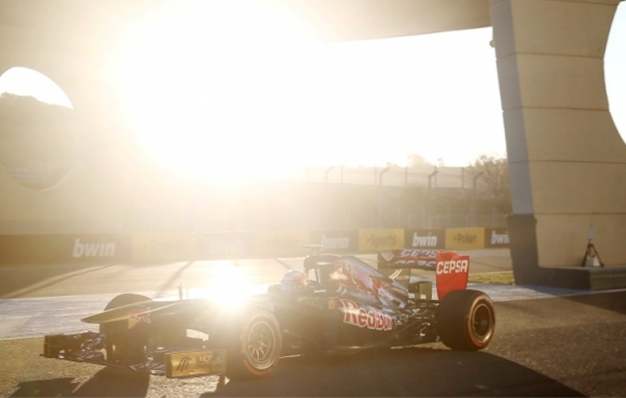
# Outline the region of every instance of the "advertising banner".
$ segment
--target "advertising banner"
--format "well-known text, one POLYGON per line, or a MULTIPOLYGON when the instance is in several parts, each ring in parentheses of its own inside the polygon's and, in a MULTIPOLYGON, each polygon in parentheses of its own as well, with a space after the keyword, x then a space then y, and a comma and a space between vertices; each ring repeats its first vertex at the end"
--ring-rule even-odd
POLYGON ((459 250, 476 249, 480 249, 484 248, 484 228, 452 228, 450 229, 446 229, 445 246, 446 249, 459 250))
POLYGON ((509 248, 509 237, 507 228, 485 228, 485 235, 484 240, 486 248, 509 248))
POLYGON ((381 250, 401 249, 404 248, 404 229, 361 229, 359 232, 359 252, 374 253, 381 250))
POLYGON ((135 234, 132 238, 132 257, 133 261, 190 261, 195 259, 196 253, 196 236, 191 234, 135 234))
POLYGON ((255 233, 247 231, 230 231, 228 232, 215 232, 198 234, 197 239, 197 259, 223 259, 246 258, 254 257, 255 253, 255 233))
POLYGON ((310 232, 305 230, 277 230, 275 231, 261 231, 256 233, 256 256, 261 257, 298 256, 302 256, 306 255, 306 251, 301 247, 310 243, 310 232))
POLYGON ((446 235, 444 229, 418 229, 414 230, 405 230, 405 247, 408 248, 431 249, 441 249, 445 248, 445 239, 446 235))
POLYGON ((356 253, 358 250, 358 231, 354 230, 328 230, 324 231, 311 231, 311 238, 309 243, 318 244, 324 246, 324 251, 330 253, 356 253))
POLYGON ((46 264, 78 264, 82 263, 97 264, 124 262, 130 261, 130 236, 119 234, 71 234, 53 235, 44 234, 40 235, 0 235, 0 264, 46 264))

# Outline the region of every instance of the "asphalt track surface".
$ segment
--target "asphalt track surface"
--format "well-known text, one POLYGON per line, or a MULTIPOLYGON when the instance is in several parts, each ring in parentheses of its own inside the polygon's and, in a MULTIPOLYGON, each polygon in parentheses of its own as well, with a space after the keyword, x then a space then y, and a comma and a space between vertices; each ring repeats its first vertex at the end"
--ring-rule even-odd
MULTIPOLYGON (((191 290, 197 289, 212 290, 221 289, 225 286, 231 286, 233 290, 241 291, 245 288, 253 288, 279 282, 284 273, 291 269, 303 270, 302 257, 297 258, 276 258, 183 262, 155 264, 113 264, 92 266, 62 265, 0 266, 0 299, 65 296, 101 293, 140 292, 152 292, 163 295, 177 294, 179 285, 191 290)), ((471 258, 470 273, 507 271, 511 269, 511 262, 508 250, 497 249, 468 252, 471 258)), ((376 255, 361 255, 357 256, 370 264, 376 263, 376 255)), ((423 276, 432 278, 433 274, 423 270, 423 276)))
MULTIPOLYGON (((304 357, 283 359, 274 373, 265 379, 249 381, 231 381, 215 376, 191 379, 174 380, 88 365, 41 358, 42 337, 20 338, 24 333, 41 328, 35 334, 61 327, 86 311, 99 306, 115 293, 130 291, 153 292, 154 297, 176 294, 179 282, 195 293, 222 271, 230 276, 254 275, 254 284, 272 283, 290 267, 298 268, 300 259, 283 259, 278 263, 256 260, 244 260, 235 265, 227 262, 192 264, 173 264, 76 268, 38 267, 35 273, 22 269, 24 277, 13 267, 0 269, 0 381, 0 397, 83 396, 141 397, 296 396, 334 397, 339 396, 626 396, 626 291, 596 293, 527 287, 491 287, 490 293, 496 302, 497 322, 496 335, 488 349, 477 353, 452 352, 439 343, 403 350, 382 350, 341 357, 316 358, 304 357), (242 269, 241 274, 216 269, 242 269), (58 317, 51 317, 51 306, 56 308, 58 317), (81 306, 80 301, 90 301, 89 305, 81 306), (116 278, 109 271, 121 272, 116 278)), ((484 272, 507 268, 505 256, 487 252, 474 254, 472 264, 485 263, 484 272)), ((237 283, 246 283, 244 278, 237 283)))

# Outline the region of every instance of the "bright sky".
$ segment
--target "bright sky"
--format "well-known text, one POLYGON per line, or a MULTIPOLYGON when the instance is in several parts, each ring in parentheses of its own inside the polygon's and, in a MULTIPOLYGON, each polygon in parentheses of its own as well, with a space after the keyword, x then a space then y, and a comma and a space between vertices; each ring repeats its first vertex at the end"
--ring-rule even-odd
MULTIPOLYGON (((169 167, 184 173, 205 170, 234 170, 239 176, 275 172, 293 166, 381 166, 389 162, 404 166, 408 154, 417 153, 435 165, 441 161, 447 166, 466 166, 481 154, 504 156, 506 152, 494 51, 490 46, 491 28, 382 40, 325 44, 314 44, 295 21, 285 21, 263 9, 243 11, 231 8, 224 1, 191 3, 200 8, 187 11, 156 13, 135 28, 126 47, 120 48, 116 63, 111 65, 129 107, 135 116, 134 125, 144 148, 169 167), (229 21, 242 19, 255 29, 255 34, 231 29, 229 21), (166 28, 161 24, 166 18, 173 22, 166 28)), ((626 5, 621 5, 612 29, 606 56, 606 75, 610 104, 616 124, 626 133, 626 5)), ((0 91, 34 96, 43 101, 69 105, 68 98, 42 75, 25 74, 23 68, 13 68, 0 77, 0 91)))

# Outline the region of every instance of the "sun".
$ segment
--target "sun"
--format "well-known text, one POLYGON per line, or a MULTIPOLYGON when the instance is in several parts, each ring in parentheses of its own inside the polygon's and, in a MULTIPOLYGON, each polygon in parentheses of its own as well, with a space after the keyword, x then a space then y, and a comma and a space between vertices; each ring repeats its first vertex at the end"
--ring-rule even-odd
MULTIPOLYGON (((281 150, 284 132, 280 127, 289 124, 274 117, 288 100, 289 87, 285 85, 285 65, 297 62, 293 55, 307 40, 307 32, 277 4, 253 1, 225 1, 193 1, 171 2, 147 15, 130 30, 124 46, 119 49, 114 66, 119 88, 129 113, 140 144, 147 154, 167 168, 189 176, 217 182, 251 181, 265 178, 295 160, 291 152, 281 150)), ((286 112, 282 117, 290 118, 286 112)))

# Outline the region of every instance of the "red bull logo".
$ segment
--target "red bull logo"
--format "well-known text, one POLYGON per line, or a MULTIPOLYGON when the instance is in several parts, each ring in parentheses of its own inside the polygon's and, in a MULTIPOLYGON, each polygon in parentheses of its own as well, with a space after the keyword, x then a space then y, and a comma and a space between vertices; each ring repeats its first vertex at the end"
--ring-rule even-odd
POLYGON ((343 322, 352 325, 373 330, 387 331, 393 329, 393 318, 375 309, 361 307, 355 302, 351 300, 341 299, 340 301, 343 307, 342 310, 344 314, 343 322))
POLYGON ((132 309, 129 315, 131 321, 138 323, 144 322, 145 323, 151 323, 150 314, 150 309, 146 308, 135 308, 137 309, 132 309))

